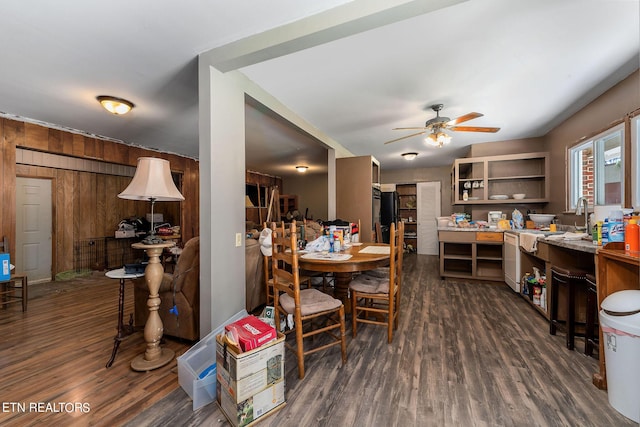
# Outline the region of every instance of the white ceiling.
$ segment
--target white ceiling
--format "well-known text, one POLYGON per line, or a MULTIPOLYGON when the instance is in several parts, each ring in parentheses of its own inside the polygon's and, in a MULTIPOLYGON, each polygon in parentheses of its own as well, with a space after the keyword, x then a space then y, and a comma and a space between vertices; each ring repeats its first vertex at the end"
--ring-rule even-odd
MULTIPOLYGON (((0 112, 192 157, 198 157, 198 123, 197 58, 200 53, 210 52, 222 71, 239 70, 291 110, 356 155, 373 154, 385 170, 408 166, 399 154, 412 150, 420 154, 410 167, 447 166, 473 143, 541 136, 639 67, 640 41, 639 0, 368 0, 307 2, 298 0, 181 0, 112 0, 108 2, 39 2, 37 7, 21 1, 2 0, 0 19, 0 112), (445 105, 442 115, 454 118, 476 110, 485 116, 464 124, 501 127, 497 134, 455 132, 450 146, 439 150, 425 146, 419 136, 384 146, 383 142, 407 134, 391 128, 421 126, 435 114, 428 107, 437 102, 445 105), (127 98, 137 105, 129 116, 117 117, 104 113, 94 97, 106 94, 127 98)), ((278 162, 315 162, 317 154, 327 159, 323 150, 313 149, 313 139, 287 126, 263 108, 249 105, 247 112, 247 168, 273 173, 278 162)))

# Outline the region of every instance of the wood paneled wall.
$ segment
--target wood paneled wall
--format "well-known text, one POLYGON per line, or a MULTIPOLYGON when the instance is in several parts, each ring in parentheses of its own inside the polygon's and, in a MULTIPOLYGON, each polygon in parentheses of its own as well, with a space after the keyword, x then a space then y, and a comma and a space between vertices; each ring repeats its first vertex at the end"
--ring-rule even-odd
POLYGON ((11 243, 16 241, 16 225, 16 176, 52 179, 53 223, 53 275, 73 268, 73 246, 75 241, 86 238, 113 236, 120 220, 133 216, 144 216, 149 210, 149 203, 119 199, 116 195, 129 185, 131 178, 126 177, 34 166, 16 165, 16 147, 131 166, 136 166, 138 157, 146 156, 163 158, 170 161, 172 171, 183 174, 181 191, 185 198, 184 202, 156 203, 156 212, 162 212, 167 220, 182 227, 182 240, 185 242, 192 237, 199 235, 199 165, 196 160, 95 138, 0 117, 0 186, 1 190, 0 236, 8 236, 11 243))

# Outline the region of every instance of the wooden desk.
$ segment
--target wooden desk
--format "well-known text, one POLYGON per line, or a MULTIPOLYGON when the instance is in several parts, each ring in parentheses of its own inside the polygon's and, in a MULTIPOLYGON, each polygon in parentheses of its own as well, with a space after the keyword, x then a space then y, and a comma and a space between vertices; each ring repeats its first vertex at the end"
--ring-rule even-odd
POLYGON ((300 256, 298 261, 300 269, 321 272, 330 272, 335 274, 335 283, 334 296, 342 301, 348 308, 348 287, 354 272, 370 270, 383 266, 389 262, 389 254, 374 254, 362 253, 362 250, 372 246, 389 247, 389 244, 369 243, 364 243, 359 246, 352 246, 348 249, 339 253, 350 254, 351 258, 347 260, 329 260, 307 259, 300 256))
MULTIPOLYGON (((596 259, 598 300, 598 309, 600 309, 602 301, 609 295, 618 291, 630 289, 640 289, 640 253, 629 253, 624 251, 624 244, 621 242, 614 242, 608 244, 603 248, 598 251, 596 259)), ((599 371, 593 375, 593 384, 602 389, 607 389, 606 378, 606 371, 604 345, 602 332, 600 329, 599 336, 599 371)))

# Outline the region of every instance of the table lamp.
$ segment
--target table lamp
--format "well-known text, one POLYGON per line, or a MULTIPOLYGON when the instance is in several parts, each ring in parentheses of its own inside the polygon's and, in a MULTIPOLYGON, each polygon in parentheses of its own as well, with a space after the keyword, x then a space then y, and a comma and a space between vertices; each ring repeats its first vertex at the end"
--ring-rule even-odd
POLYGON ((182 201, 184 198, 177 188, 172 180, 169 161, 160 158, 144 157, 138 159, 137 169, 131 182, 124 191, 118 195, 119 198, 131 200, 146 200, 151 202, 151 227, 150 234, 141 242, 148 245, 161 243, 164 241, 155 235, 154 222, 154 205, 156 201, 182 201))

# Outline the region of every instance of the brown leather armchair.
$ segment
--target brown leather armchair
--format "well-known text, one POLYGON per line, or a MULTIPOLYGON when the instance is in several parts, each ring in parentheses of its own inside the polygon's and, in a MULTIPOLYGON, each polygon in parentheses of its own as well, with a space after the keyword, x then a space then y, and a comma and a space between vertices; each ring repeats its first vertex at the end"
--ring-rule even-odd
MULTIPOLYGON (((173 274, 165 273, 159 290, 161 302, 158 312, 163 323, 164 329, 164 335, 195 341, 199 339, 199 237, 194 237, 186 243, 178 260, 173 274), (178 316, 169 311, 176 305, 178 316)), ((135 325, 144 327, 149 312, 147 304, 149 293, 144 277, 134 280, 135 318, 135 325)))

